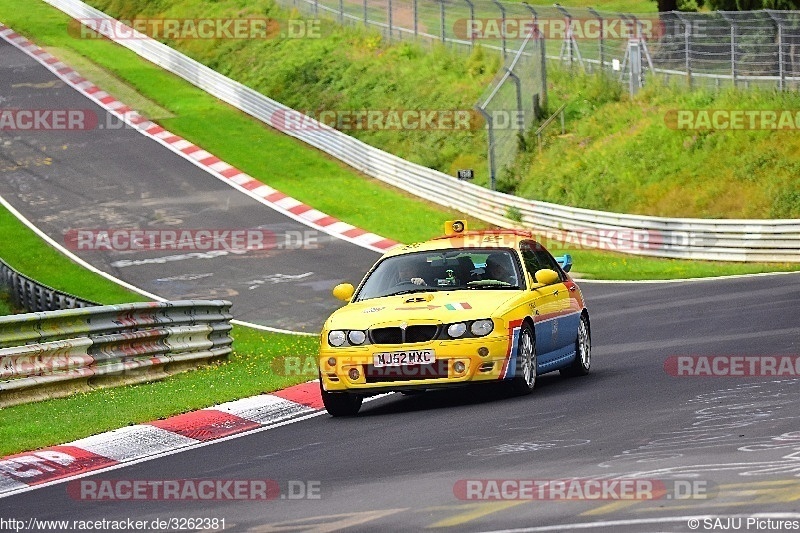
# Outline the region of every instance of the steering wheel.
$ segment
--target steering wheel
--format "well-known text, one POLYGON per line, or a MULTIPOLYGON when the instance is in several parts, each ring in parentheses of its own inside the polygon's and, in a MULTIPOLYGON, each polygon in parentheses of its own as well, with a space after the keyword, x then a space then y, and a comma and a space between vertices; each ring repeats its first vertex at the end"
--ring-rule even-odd
POLYGON ((410 286, 419 287, 424 286, 422 285, 418 285, 409 280, 401 280, 396 283, 391 287, 392 289, 403 286, 410 285, 410 286))

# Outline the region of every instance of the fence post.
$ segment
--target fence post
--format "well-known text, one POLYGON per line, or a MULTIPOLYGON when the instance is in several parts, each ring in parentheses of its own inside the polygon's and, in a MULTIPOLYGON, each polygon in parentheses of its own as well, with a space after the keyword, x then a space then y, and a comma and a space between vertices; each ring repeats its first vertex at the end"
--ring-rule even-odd
POLYGON ((413 0, 412 4, 413 18, 413 28, 415 39, 418 35, 418 0, 413 0))
POLYGON ((501 41, 502 53, 504 60, 507 56, 506 33, 505 29, 506 21, 506 12, 505 8, 502 3, 499 2, 499 0, 492 0, 499 9, 501 13, 502 30, 501 35, 501 41))
POLYGON ((344 0, 339 0, 339 21, 342 26, 344 23, 344 6, 343 4, 344 0))
POLYGON ((691 30, 692 26, 690 21, 678 11, 672 11, 671 13, 675 15, 678 20, 684 25, 685 69, 686 69, 687 85, 691 90, 692 87, 691 56, 691 50, 690 46, 691 40, 691 30))
POLYGON ((363 14, 364 26, 367 27, 368 25, 368 15, 367 0, 363 0, 363 14))
POLYGON ((635 95, 641 85, 641 53, 639 41, 636 39, 629 39, 628 43, 629 57, 629 70, 630 74, 629 81, 629 90, 631 96, 635 95))
POLYGON ((388 31, 388 40, 391 44, 392 38, 392 30, 393 22, 392 17, 393 11, 392 0, 388 0, 388 11, 387 15, 388 31))
POLYGON ((538 26, 535 26, 538 36, 537 42, 540 49, 541 86, 541 92, 542 98, 541 103, 543 108, 547 110, 548 98, 547 83, 546 42, 544 36, 538 32, 538 26))
MULTIPOLYGON (((474 3, 470 0, 464 0, 465 2, 468 6, 470 11, 470 15, 469 20, 474 22, 475 18, 474 3)), ((470 33, 470 37, 471 47, 474 48, 475 40, 474 35, 471 31, 470 33)))
POLYGON ((446 17, 444 0, 439 0, 440 6, 440 14, 441 36, 441 40, 443 44, 446 42, 446 26, 445 28, 446 21, 446 17))
POLYGON ((782 27, 782 21, 778 18, 769 10, 764 10, 776 25, 777 29, 778 49, 778 60, 779 82, 779 90, 783 91, 785 87, 785 78, 784 55, 783 34, 782 27))
POLYGON ((735 22, 726 12, 720 11, 720 15, 725 19, 730 26, 730 43, 731 65, 731 74, 733 86, 736 87, 737 83, 736 58, 736 53, 735 49, 736 45, 736 26, 735 22))
POLYGON ((595 16, 599 22, 600 26, 599 41, 599 52, 600 70, 602 71, 604 68, 604 21, 601 15, 594 9, 590 7, 588 10, 591 14, 595 16))
POLYGON ((485 119, 487 123, 488 147, 488 158, 490 178, 490 189, 495 190, 496 173, 495 164, 494 143, 494 139, 492 118, 481 106, 475 106, 475 109, 477 109, 485 119))
POLYGON ((571 25, 572 19, 571 14, 563 7, 558 4, 554 4, 557 9, 565 16, 566 27, 559 57, 560 61, 563 58, 565 46, 568 48, 568 55, 571 68, 572 67, 574 59, 573 60, 572 29, 571 25))
POLYGON ((545 35, 539 30, 538 23, 538 14, 534 7, 523 0, 522 5, 529 10, 532 16, 533 20, 534 37, 540 50, 541 87, 540 91, 541 97, 541 105, 543 109, 547 109, 547 83, 546 54, 545 35))
MULTIPOLYGON (((504 67, 504 68, 514 82, 516 90, 517 114, 517 121, 522 117, 524 112, 522 107, 521 80, 510 68, 504 67)), ((524 137, 524 126, 525 122, 524 118, 519 121, 519 134, 524 137)))

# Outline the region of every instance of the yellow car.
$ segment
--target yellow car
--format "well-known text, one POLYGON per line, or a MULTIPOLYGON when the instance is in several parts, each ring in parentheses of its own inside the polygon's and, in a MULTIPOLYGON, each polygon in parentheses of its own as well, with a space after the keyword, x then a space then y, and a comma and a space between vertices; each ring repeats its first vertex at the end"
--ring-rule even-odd
POLYGON ((591 361, 590 320, 581 292, 568 273, 572 259, 567 255, 557 260, 527 232, 513 230, 467 231, 464 221, 449 221, 443 237, 390 250, 371 268, 356 290, 351 284, 336 285, 333 295, 349 303, 333 313, 324 325, 320 341, 319 370, 322 399, 331 416, 355 416, 366 396, 393 391, 410 392, 478 383, 505 381, 518 393, 530 393, 534 388, 537 375, 557 370, 570 375, 587 375, 591 361))

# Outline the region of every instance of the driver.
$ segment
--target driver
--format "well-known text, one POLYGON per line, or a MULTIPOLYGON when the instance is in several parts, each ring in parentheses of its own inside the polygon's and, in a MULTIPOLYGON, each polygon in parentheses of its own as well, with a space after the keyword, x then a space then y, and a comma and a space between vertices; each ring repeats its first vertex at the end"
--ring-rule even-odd
POLYGON ((514 272, 509 262, 509 257, 503 253, 495 253, 487 257, 485 273, 485 278, 488 279, 496 280, 515 285, 516 283, 514 272))

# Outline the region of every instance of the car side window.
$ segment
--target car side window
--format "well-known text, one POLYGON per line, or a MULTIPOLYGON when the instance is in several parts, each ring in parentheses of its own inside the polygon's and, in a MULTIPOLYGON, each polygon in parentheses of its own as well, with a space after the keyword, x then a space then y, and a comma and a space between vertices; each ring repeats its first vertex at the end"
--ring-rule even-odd
POLYGON ((536 254, 537 245, 534 243, 525 241, 520 244, 520 251, 526 268, 531 275, 535 275, 535 272, 543 268, 550 268, 541 263, 539 258, 536 254))
POLYGON ((538 243, 530 241, 525 241, 520 244, 520 250, 527 269, 533 276, 539 270, 544 268, 551 269, 558 273, 561 281, 565 281, 566 277, 562 269, 556 260, 545 250, 538 243))
POLYGON ((543 268, 551 269, 558 273, 561 281, 566 281, 566 276, 561 267, 551 254, 541 248, 540 250, 534 252, 543 268))

